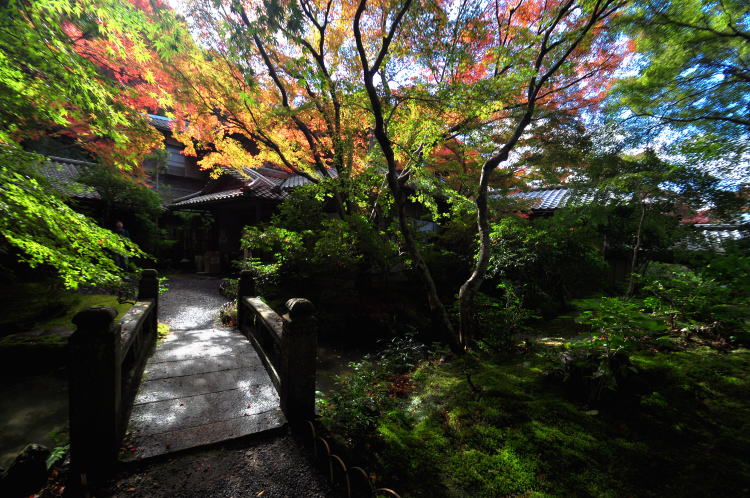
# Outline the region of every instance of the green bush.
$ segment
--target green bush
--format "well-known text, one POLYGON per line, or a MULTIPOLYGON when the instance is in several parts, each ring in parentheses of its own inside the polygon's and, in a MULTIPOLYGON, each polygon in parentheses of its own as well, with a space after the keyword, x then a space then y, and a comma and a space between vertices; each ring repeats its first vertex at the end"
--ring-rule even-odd
POLYGON ((475 300, 477 327, 480 336, 477 342, 481 349, 493 352, 510 352, 517 343, 523 333, 529 330, 525 322, 538 316, 531 310, 523 307, 521 299, 511 283, 500 283, 497 287, 501 294, 499 298, 482 293, 478 293, 475 300))
POLYGON ((581 300, 576 302, 577 306, 584 309, 575 321, 591 327, 592 335, 588 340, 575 341, 569 344, 569 350, 561 354, 557 373, 575 396, 583 398, 587 403, 597 402, 610 395, 622 393, 627 385, 638 372, 630 361, 629 354, 644 336, 664 331, 665 327, 661 322, 645 312, 640 303, 615 297, 603 297, 599 299, 581 300))
POLYGON ((697 272, 683 266, 652 263, 645 274, 641 277, 643 301, 655 316, 662 317, 673 331, 699 332, 711 330, 717 333, 730 334, 738 333, 747 328, 749 309, 746 299, 733 297, 735 289, 719 282, 706 272, 697 272))
POLYGON ((235 278, 225 278, 220 281, 219 286, 219 291, 221 295, 227 298, 236 300, 238 298, 239 288, 239 279, 235 278))
POLYGON ((518 218, 510 217, 492 225, 491 238, 492 253, 487 274, 502 281, 510 281, 520 292, 526 305, 541 309, 546 315, 555 313, 560 305, 565 306, 569 300, 592 290, 601 289, 605 265, 596 243, 597 237, 584 225, 565 225, 543 220, 534 223, 518 218))
POLYGON ((340 433, 349 440, 366 439, 373 436, 380 416, 396 408, 398 404, 397 397, 402 394, 406 379, 400 376, 410 373, 420 361, 430 356, 430 350, 411 336, 391 338, 379 352, 366 355, 361 362, 351 363, 352 373, 335 378, 335 386, 325 398, 320 399, 319 403, 324 424, 340 433))

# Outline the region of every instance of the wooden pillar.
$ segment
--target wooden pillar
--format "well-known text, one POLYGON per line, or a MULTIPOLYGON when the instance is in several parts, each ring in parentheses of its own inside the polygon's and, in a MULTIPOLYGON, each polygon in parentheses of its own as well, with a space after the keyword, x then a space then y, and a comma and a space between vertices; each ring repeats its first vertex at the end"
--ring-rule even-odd
POLYGON ((290 423, 295 424, 313 419, 315 412, 316 365, 317 347, 317 329, 318 325, 314 306, 309 300, 301 298, 295 298, 287 301, 288 314, 284 316, 282 341, 281 339, 282 362, 280 375, 281 379, 280 399, 282 410, 290 423))
POLYGON ((69 340, 69 412, 71 459, 74 481, 81 477, 82 482, 96 482, 108 476, 113 470, 117 459, 121 435, 121 365, 120 350, 121 332, 119 323, 113 323, 117 313, 113 307, 92 307, 78 313, 72 321, 78 327, 69 340))

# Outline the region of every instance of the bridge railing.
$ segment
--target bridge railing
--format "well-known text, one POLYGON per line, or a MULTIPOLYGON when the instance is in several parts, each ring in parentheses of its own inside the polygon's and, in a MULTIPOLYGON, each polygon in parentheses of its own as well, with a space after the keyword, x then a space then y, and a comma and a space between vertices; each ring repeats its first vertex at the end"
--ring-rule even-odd
POLYGON ((136 303, 119 322, 115 322, 116 310, 111 307, 92 307, 78 313, 72 320, 77 328, 69 339, 68 350, 70 447, 74 481, 79 480, 83 484, 107 477, 114 468, 129 414, 149 353, 154 345, 157 334, 158 300, 158 280, 156 270, 144 270, 139 285, 136 303))
POLYGON ((239 329, 252 342, 278 391, 282 410, 291 424, 299 424, 314 417, 317 343, 317 321, 314 307, 310 301, 302 298, 289 299, 286 303, 287 313, 282 316, 273 311, 256 293, 252 273, 244 270, 240 277, 237 308, 239 329))

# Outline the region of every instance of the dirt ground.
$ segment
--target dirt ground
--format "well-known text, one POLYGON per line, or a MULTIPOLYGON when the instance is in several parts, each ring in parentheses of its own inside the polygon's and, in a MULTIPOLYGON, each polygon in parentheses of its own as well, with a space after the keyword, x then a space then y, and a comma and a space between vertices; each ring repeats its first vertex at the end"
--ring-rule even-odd
MULTIPOLYGON (((172 497, 179 498, 239 498, 250 497, 321 498, 334 496, 325 478, 314 466, 295 440, 287 431, 283 429, 272 434, 249 437, 212 446, 175 453, 130 464, 122 464, 110 481, 89 491, 89 497, 148 498, 172 497)), ((84 495, 68 486, 69 461, 54 468, 48 486, 38 493, 39 498, 79 498, 84 495)))
POLYGON ((226 443, 206 449, 193 450, 123 467, 114 480, 104 489, 98 492, 97 496, 130 498, 139 497, 299 497, 311 498, 331 496, 330 489, 324 477, 314 468, 291 436, 283 431, 281 434, 251 438, 226 443))

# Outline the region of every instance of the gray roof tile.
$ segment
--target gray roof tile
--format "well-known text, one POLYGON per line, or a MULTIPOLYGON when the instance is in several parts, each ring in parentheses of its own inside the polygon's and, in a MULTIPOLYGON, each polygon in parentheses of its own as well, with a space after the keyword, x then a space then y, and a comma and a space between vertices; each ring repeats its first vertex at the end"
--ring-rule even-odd
POLYGON ((154 115, 150 114, 148 115, 151 120, 152 125, 156 128, 162 131, 172 131, 172 119, 164 116, 154 115))
POLYGON ((510 196, 525 200, 534 201, 530 209, 539 210, 547 210, 556 209, 564 207, 572 197, 572 193, 571 189, 563 188, 539 190, 525 192, 520 192, 512 194, 510 196))
POLYGON ((65 194, 75 198, 84 199, 101 199, 100 194, 92 187, 82 184, 78 181, 81 175, 78 165, 93 165, 93 163, 65 158, 50 156, 50 162, 46 165, 41 167, 40 171, 50 182, 53 186, 65 194))

